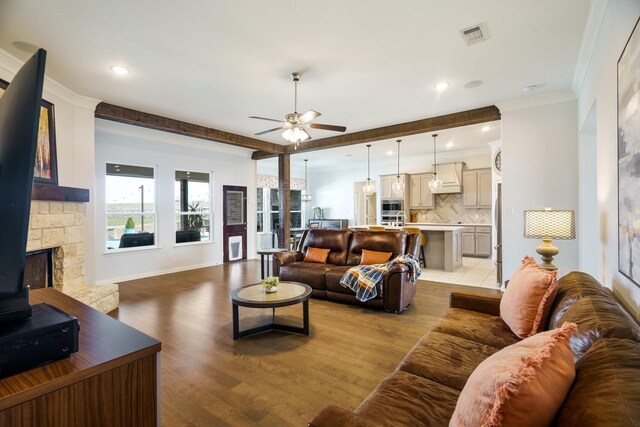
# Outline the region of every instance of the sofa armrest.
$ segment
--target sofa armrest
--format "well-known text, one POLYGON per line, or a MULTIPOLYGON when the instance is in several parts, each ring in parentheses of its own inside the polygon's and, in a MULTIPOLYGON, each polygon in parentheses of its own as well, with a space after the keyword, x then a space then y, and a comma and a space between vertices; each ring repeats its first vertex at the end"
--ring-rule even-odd
POLYGON ((498 316, 500 315, 500 303, 502 295, 500 294, 485 294, 462 292, 452 292, 450 295, 450 308, 456 308, 479 312, 491 315, 498 316))
POLYGON ((299 262, 304 259, 303 254, 299 252, 284 252, 273 254, 272 259, 272 268, 274 276, 279 276, 280 271, 280 267, 293 262, 299 262))
POLYGON ((342 408, 332 405, 326 407, 320 412, 310 421, 307 424, 308 427, 329 427, 342 426, 365 427, 372 427, 377 425, 368 420, 364 417, 342 408))

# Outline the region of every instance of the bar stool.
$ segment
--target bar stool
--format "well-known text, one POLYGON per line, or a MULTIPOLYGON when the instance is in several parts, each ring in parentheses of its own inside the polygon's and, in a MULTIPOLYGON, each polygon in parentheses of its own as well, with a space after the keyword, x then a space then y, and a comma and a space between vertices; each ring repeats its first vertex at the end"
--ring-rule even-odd
POLYGON ((373 225, 369 225, 368 228, 369 231, 385 231, 385 227, 383 226, 373 225))
POLYGON ((424 233, 417 227, 403 227, 403 230, 410 234, 420 234, 420 259, 424 268, 427 268, 426 264, 425 247, 427 243, 427 239, 424 233))

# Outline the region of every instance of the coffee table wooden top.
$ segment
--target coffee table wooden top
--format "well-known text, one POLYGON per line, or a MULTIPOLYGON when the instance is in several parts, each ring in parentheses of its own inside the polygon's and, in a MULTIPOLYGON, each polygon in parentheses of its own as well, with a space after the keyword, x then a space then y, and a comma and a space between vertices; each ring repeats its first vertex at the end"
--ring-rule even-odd
POLYGON ((305 284, 296 282, 286 282, 284 281, 279 283, 277 292, 268 293, 264 291, 259 283, 236 289, 232 291, 230 297, 233 303, 237 305, 250 307, 263 308, 281 307, 298 303, 308 300, 312 292, 312 288, 305 284))

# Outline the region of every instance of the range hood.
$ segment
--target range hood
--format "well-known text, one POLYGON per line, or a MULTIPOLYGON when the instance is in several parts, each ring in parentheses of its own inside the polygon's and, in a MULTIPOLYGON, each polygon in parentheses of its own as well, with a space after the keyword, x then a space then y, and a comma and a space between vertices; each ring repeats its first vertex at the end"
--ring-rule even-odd
POLYGON ((434 194, 441 194, 462 193, 462 172, 463 162, 457 162, 455 163, 446 163, 437 165, 437 177, 443 182, 443 186, 441 190, 433 193, 434 194))

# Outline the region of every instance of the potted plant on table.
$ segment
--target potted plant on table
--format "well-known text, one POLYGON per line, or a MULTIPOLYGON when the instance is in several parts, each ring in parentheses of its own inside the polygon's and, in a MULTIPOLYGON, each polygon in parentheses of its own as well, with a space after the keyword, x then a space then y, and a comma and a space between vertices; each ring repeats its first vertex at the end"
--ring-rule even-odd
POLYGON ((270 276, 261 280, 261 286, 264 291, 268 293, 276 292, 279 282, 279 278, 275 276, 270 276))
POLYGON ((126 222, 124 230, 124 234, 131 234, 135 232, 135 223, 132 217, 129 217, 126 222))

